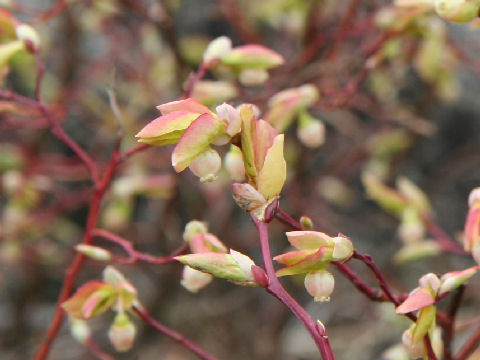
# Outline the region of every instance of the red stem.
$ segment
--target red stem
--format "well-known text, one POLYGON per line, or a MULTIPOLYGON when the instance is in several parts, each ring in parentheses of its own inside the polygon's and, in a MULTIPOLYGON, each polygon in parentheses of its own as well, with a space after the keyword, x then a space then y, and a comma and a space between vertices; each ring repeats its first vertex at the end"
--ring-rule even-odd
POLYGON ((304 325, 311 335, 317 345, 323 360, 334 360, 334 355, 324 328, 319 324, 313 320, 303 307, 284 289, 276 275, 270 251, 268 232, 268 224, 260 221, 254 216, 252 214, 252 218, 257 228, 259 236, 263 260, 268 279, 267 291, 274 296, 290 309, 304 325))
POLYGON ((480 326, 471 336, 464 345, 458 353, 456 357, 456 360, 463 360, 467 359, 470 354, 477 348, 480 342, 480 326))
POLYGON ((127 263, 131 264, 137 261, 142 261, 147 262, 153 264, 159 265, 171 263, 175 261, 174 257, 179 255, 185 252, 188 248, 188 244, 183 245, 173 252, 171 255, 163 257, 159 257, 148 254, 142 253, 135 250, 131 242, 124 238, 110 232, 106 230, 97 228, 92 230, 91 235, 93 237, 101 237, 118 245, 122 247, 127 253, 129 257, 115 257, 115 260, 123 263, 127 263))
POLYGON ((206 360, 217 360, 217 358, 209 354, 198 346, 185 337, 181 334, 161 324, 150 316, 150 315, 145 309, 137 307, 133 307, 134 313, 138 315, 143 321, 152 327, 159 332, 169 337, 182 345, 187 348, 195 354, 200 358, 206 360))
MULTIPOLYGON (((73 289, 75 280, 85 260, 85 256, 79 252, 75 257, 72 264, 66 273, 60 294, 58 298, 55 313, 48 330, 45 341, 43 342, 34 359, 37 360, 44 360, 47 356, 54 340, 62 324, 65 314, 61 304, 68 299, 73 289)), ((87 245, 92 242, 92 231, 95 227, 99 213, 101 203, 103 196, 111 181, 116 167, 119 154, 118 150, 114 150, 109 164, 100 183, 100 186, 95 189, 88 215, 83 239, 81 243, 87 245)))

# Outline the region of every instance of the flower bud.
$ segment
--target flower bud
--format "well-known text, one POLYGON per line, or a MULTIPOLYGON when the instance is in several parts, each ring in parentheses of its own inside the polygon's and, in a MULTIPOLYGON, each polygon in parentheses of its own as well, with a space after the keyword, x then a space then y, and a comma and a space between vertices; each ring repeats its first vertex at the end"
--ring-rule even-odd
POLYGON ((402 336, 402 343, 404 347, 407 351, 410 356, 415 359, 423 356, 425 349, 423 342, 420 342, 414 345, 413 344, 412 337, 413 329, 415 325, 413 325, 407 330, 405 330, 402 336))
POLYGON ((314 301, 319 302, 325 302, 330 300, 330 296, 334 289, 334 279, 333 275, 329 272, 325 270, 319 270, 308 273, 305 278, 305 287, 309 294, 314 297, 314 301))
POLYGON ((345 260, 352 256, 354 249, 352 242, 347 238, 346 237, 342 237, 338 236, 340 237, 335 237, 332 239, 334 242, 334 247, 333 251, 332 256, 335 261, 340 261, 345 260))
POLYGON ((436 275, 432 273, 430 273, 423 275, 419 280, 419 284, 421 288, 426 289, 431 289, 435 295, 440 287, 440 280, 436 275))
POLYGON ((102 261, 108 261, 112 259, 112 254, 108 251, 102 248, 96 246, 80 244, 75 246, 75 250, 92 259, 102 261))
POLYGON ((216 175, 221 167, 221 159, 219 154, 215 150, 211 149, 207 149, 201 153, 190 163, 189 168, 192 172, 194 174, 199 177, 201 182, 210 182, 216 179, 216 175))
POLYGON ((301 216, 300 221, 303 230, 312 230, 314 226, 313 222, 311 218, 307 216, 301 216))
POLYGON ((198 221, 199 220, 193 220, 186 224, 183 236, 184 241, 188 243, 192 240, 195 235, 207 233, 208 231, 206 223, 198 221))
POLYGON ((225 167, 227 171, 231 178, 235 181, 243 181, 245 178, 245 171, 242 152, 237 146, 231 144, 230 151, 226 155, 224 159, 225 167))
POLYGON ((212 281, 213 277, 212 275, 196 270, 188 266, 185 266, 182 273, 182 277, 181 284, 184 288, 193 293, 197 293, 201 289, 207 285, 212 281))
POLYGON ((315 119, 307 113, 305 112, 300 115, 297 132, 297 135, 300 141, 306 146, 310 148, 315 148, 321 146, 325 141, 325 127, 323 123, 319 120, 315 119))
POLYGON ((230 137, 232 137, 239 133, 241 129, 241 119, 239 111, 235 108, 229 104, 224 103, 216 107, 216 111, 219 118, 224 121, 227 125, 226 132, 230 137))
POLYGON ((225 36, 220 36, 209 43, 204 53, 203 58, 203 63, 208 63, 213 60, 220 59, 230 52, 232 45, 231 39, 225 36))
POLYGON ((480 4, 479 0, 435 0, 435 9, 438 15, 444 19, 452 22, 459 23, 464 23, 473 20, 479 16, 480 4))
POLYGON ((28 49, 30 47, 34 50, 38 50, 40 46, 40 40, 39 36, 37 32, 34 28, 27 24, 20 24, 15 28, 16 34, 18 39, 23 41, 26 45, 28 49))
POLYGON ((255 86, 260 85, 264 83, 268 80, 269 76, 268 72, 266 70, 262 69, 248 69, 248 68, 242 70, 239 75, 239 80, 242 85, 247 86, 255 86))
POLYGON ((136 334, 136 330, 134 325, 129 318, 124 312, 121 312, 116 315, 113 323, 109 330, 108 335, 110 341, 116 350, 120 352, 124 352, 129 350, 132 346, 136 334))
POLYGON ((86 321, 85 320, 77 319, 73 317, 69 316, 69 322, 70 332, 73 338, 78 342, 82 344, 85 344, 87 340, 91 337, 91 331, 86 321))

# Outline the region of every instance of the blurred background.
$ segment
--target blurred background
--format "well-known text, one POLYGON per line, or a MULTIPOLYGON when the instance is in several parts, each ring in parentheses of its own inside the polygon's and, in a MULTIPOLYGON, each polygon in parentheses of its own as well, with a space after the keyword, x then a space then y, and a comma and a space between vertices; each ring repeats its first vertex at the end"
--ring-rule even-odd
MULTIPOLYGON (((414 14, 387 1, 323 0, 87 0, 83 1, 3 0, 0 4, 20 20, 31 24, 41 35, 41 55, 47 67, 41 93, 63 128, 105 167, 120 128, 123 151, 136 145, 134 135, 158 114, 155 106, 181 97, 190 74, 197 70, 208 42, 224 34, 232 39, 234 46, 258 42, 282 54, 287 62, 272 72, 264 84, 245 86, 228 71, 211 72, 194 87, 192 96, 208 105, 254 103, 264 115, 270 110, 269 97, 285 89, 312 83, 318 90, 320 99, 308 106, 308 113, 325 127, 325 140, 311 148, 297 135, 296 113, 285 130, 288 179, 279 204, 291 217, 310 216, 318 230, 331 234, 346 233, 360 252, 372 254, 397 292, 410 292, 421 275, 463 269, 474 264, 471 257, 444 253, 436 245, 432 223, 453 240, 461 240, 469 191, 480 184, 480 63, 476 63, 480 46, 476 25, 449 25, 429 11, 414 14), (415 212, 413 219, 415 235, 412 240, 408 218, 393 216, 379 206, 371 187, 387 186, 393 189, 402 176, 417 185, 428 197, 431 209, 428 222, 415 212), (120 126, 111 109, 107 91, 115 92, 120 114, 120 126)), ((1 222, 0 233, 0 358, 7 360, 32 359, 52 317, 63 276, 74 255, 72 247, 80 241, 92 192, 88 173, 75 156, 50 133, 47 121, 36 111, 7 101, 0 101, 0 127, 1 222)), ((221 359, 319 359, 316 349, 308 334, 286 308, 261 289, 240 287, 218 279, 194 295, 180 286, 181 264, 156 266, 140 263, 118 267, 138 289, 140 300, 157 320, 189 337, 221 359)), ((138 250, 161 256, 181 246, 184 225, 194 218, 208 223, 210 230, 228 246, 261 261, 256 230, 248 215, 232 201, 229 174, 223 169, 215 183, 202 184, 188 170, 176 176, 170 165, 171 147, 155 147, 137 154, 119 167, 115 180, 103 201, 99 225, 130 240, 138 250)), ((282 283, 309 312, 325 324, 337 359, 385 359, 384 351, 397 344, 410 322, 394 314, 393 305, 370 302, 333 268, 337 286, 329 303, 315 303, 305 290, 302 276, 285 278, 282 283)), ((115 353, 106 335, 114 314, 110 312, 90 322, 98 345, 116 359, 195 359, 188 351, 136 320, 140 332, 133 349, 124 354, 115 353)), ((2 72, 2 87, 32 97, 35 84, 35 58, 27 52, 20 52, 2 72)), ((52 349, 50 359, 95 359, 84 347, 73 340, 65 323, 52 349)), ((467 289, 459 316, 460 322, 478 315, 479 280, 474 277, 467 289)), ((289 249, 283 224, 271 223, 271 245, 274 256, 289 249)), ((83 268, 76 284, 100 278, 104 263, 89 260, 83 268)), ((374 288, 376 282, 360 263, 351 265, 374 288)), ((458 334, 454 347, 461 345, 471 329, 465 326, 458 334)), ((120 249, 100 240, 95 243, 116 252, 120 249)))

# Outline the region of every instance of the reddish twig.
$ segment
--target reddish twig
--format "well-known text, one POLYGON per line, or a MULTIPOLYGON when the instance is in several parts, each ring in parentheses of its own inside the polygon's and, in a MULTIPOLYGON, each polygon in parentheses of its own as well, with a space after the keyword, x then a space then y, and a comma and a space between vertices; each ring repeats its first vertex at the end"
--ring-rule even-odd
POLYGON ((454 337, 454 331, 456 315, 461 303, 464 294, 465 286, 460 286, 456 291, 454 296, 450 304, 448 311, 448 320, 444 327, 444 356, 445 360, 453 360, 451 350, 451 345, 453 341, 454 337))
POLYGON ((475 330, 475 331, 460 350, 454 359, 459 360, 463 360, 467 359, 470 354, 473 353, 480 343, 480 327, 475 330))
POLYGON ((183 346, 187 348, 192 352, 202 359, 207 360, 217 360, 217 358, 209 354, 204 350, 179 333, 161 324, 150 316, 150 315, 145 309, 134 306, 133 309, 134 313, 138 315, 143 321, 152 327, 159 332, 169 337, 183 346))
POLYGON ((92 337, 90 337, 86 340, 85 345, 94 356, 100 360, 114 360, 114 357, 109 354, 105 353, 102 349, 100 349, 94 341, 92 337))
POLYGON ((260 221, 254 216, 252 214, 252 218, 257 228, 265 268, 268 279, 267 291, 274 296, 290 309, 304 325, 311 335, 317 345, 323 360, 333 360, 334 358, 333 352, 329 343, 328 337, 323 326, 314 321, 301 305, 284 289, 276 275, 270 251, 268 232, 268 224, 260 221))
POLYGON ((436 240, 442 249, 443 250, 449 252, 465 255, 469 254, 463 249, 462 245, 452 240, 450 236, 437 224, 433 220, 429 219, 425 219, 425 223, 428 231, 436 240))
POLYGON ((186 252, 188 248, 188 244, 184 244, 172 253, 171 255, 163 257, 159 257, 139 252, 135 250, 131 242, 126 239, 121 237, 106 230, 96 228, 91 231, 91 237, 101 237, 122 247, 127 253, 129 257, 121 257, 115 256, 114 260, 122 263, 131 264, 140 261, 158 265, 171 263, 175 261, 174 257, 186 252))

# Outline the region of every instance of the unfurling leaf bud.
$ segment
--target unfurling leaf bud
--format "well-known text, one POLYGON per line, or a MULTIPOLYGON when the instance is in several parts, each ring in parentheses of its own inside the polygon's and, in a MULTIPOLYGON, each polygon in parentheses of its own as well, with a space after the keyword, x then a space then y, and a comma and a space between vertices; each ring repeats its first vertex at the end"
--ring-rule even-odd
POLYGON ((201 153, 190 163, 189 168, 192 172, 194 174, 199 177, 201 182, 210 182, 216 179, 216 176, 221 167, 221 159, 219 154, 215 150, 211 149, 207 149, 201 153))
POLYGON ((124 352, 129 350, 132 346, 136 334, 136 330, 134 325, 129 318, 124 312, 121 312, 116 315, 113 323, 109 330, 108 335, 110 341, 116 350, 120 352, 124 352))
POLYGON ((340 237, 335 237, 332 239, 335 243, 333 251, 332 256, 335 261, 340 261, 345 260, 351 257, 353 253, 354 249, 352 242, 348 239, 349 238, 339 236, 340 237))
POLYGON ((330 296, 334 289, 334 279, 333 275, 329 272, 325 270, 319 270, 308 273, 305 278, 305 287, 309 294, 314 297, 314 301, 319 302, 325 302, 330 300, 330 296))
POLYGON ((316 148, 322 145, 325 141, 325 126, 321 121, 314 118, 306 112, 302 112, 300 115, 298 124, 297 135, 300 141, 306 146, 310 148, 316 148))
POLYGON ((69 322, 70 332, 73 338, 78 342, 82 344, 85 344, 88 339, 91 335, 91 331, 86 321, 85 320, 77 319, 73 317, 69 316, 69 322))
POLYGON ((241 129, 241 119, 239 111, 235 108, 229 104, 224 103, 216 107, 216 111, 219 118, 225 122, 227 126, 225 131, 228 136, 232 137, 239 133, 241 129))
POLYGON ((193 238, 195 236, 199 234, 204 234, 208 232, 208 229, 206 223, 197 220, 193 220, 186 224, 185 229, 183 234, 183 238, 186 243, 190 243, 190 242, 193 238))
POLYGON ((474 266, 461 271, 455 271, 444 274, 440 279, 441 283, 439 291, 440 295, 451 291, 457 288, 462 285, 470 279, 478 270, 478 266, 474 266))
POLYGON ((307 230, 312 230, 314 226, 313 222, 311 218, 307 216, 301 216, 300 220, 301 226, 302 224, 302 229, 307 230))
POLYGON ((92 259, 100 261, 108 261, 112 259, 112 254, 108 251, 102 248, 96 246, 80 244, 75 246, 75 250, 92 259))
POLYGON ((221 59, 231 51, 232 45, 231 39, 225 36, 220 36, 209 43, 204 53, 203 58, 203 63, 208 63, 214 60, 221 59))
POLYGON ((40 47, 40 38, 37 32, 34 28, 27 24, 19 24, 15 29, 17 37, 17 38, 25 43, 28 49, 30 49, 30 48, 35 51, 39 49, 40 47))
POLYGON ((473 20, 479 16, 480 4, 479 0, 435 0, 435 9, 437 14, 444 19, 451 22, 458 23, 463 23, 468 22, 473 20))
POLYGON ((247 86, 253 86, 260 85, 264 83, 268 80, 269 76, 268 72, 266 70, 262 69, 251 69, 247 68, 242 70, 239 75, 239 80, 242 85, 247 86))
POLYGON ((193 293, 197 293, 201 289, 207 285, 212 281, 213 277, 212 275, 196 270, 188 266, 185 266, 182 273, 182 277, 181 284, 184 288, 193 293))

